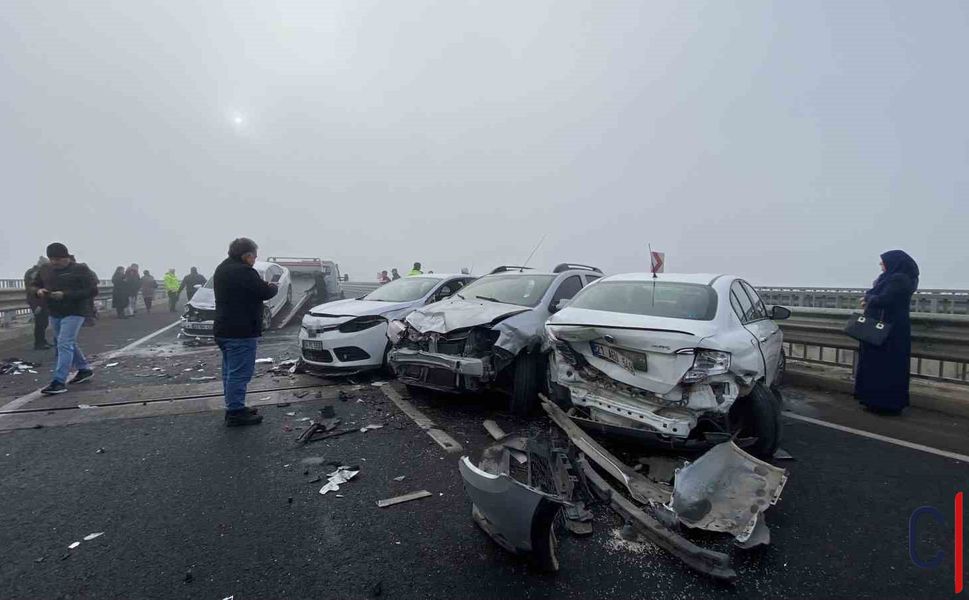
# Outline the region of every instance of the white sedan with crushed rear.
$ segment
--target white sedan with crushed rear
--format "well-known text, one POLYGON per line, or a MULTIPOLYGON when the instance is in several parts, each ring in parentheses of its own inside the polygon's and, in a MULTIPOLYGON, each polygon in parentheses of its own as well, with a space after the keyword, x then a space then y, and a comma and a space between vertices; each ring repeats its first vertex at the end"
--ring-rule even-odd
POLYGON ((549 385, 553 398, 560 404, 574 407, 573 418, 586 429, 671 447, 702 449, 731 438, 756 456, 769 458, 775 453, 780 434, 780 397, 774 386, 784 362, 782 333, 774 321, 787 318, 791 313, 779 305, 768 309, 752 286, 740 278, 726 275, 645 274, 612 275, 585 287, 567 306, 549 318, 545 328, 554 349, 554 361, 550 361, 549 385))

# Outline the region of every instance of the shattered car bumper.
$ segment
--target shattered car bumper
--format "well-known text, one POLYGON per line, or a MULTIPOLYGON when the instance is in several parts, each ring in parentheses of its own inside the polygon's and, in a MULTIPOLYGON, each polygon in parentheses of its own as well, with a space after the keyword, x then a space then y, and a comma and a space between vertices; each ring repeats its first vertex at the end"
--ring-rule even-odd
POLYGON ((490 362, 485 358, 476 358, 459 356, 416 350, 398 348, 390 351, 388 355, 388 363, 401 381, 407 384, 449 391, 456 391, 466 388, 465 382, 468 378, 480 380, 489 380, 491 376, 490 362))

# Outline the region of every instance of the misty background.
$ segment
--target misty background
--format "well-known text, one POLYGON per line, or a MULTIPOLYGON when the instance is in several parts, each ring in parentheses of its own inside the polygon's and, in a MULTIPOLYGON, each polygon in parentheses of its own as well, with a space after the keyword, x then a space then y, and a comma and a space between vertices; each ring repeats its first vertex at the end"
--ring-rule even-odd
POLYGON ((877 274, 879 252, 902 247, 921 263, 923 287, 969 288, 966 233, 969 222, 969 85, 964 72, 969 49, 969 4, 962 2, 649 2, 481 1, 212 2, 103 0, 89 3, 6 0, 0 13, 0 162, 3 170, 0 277, 20 277, 50 241, 61 241, 106 279, 115 266, 136 262, 159 277, 171 266, 183 276, 193 264, 209 276, 233 237, 248 235, 260 244, 260 255, 318 256, 334 260, 355 280, 373 281, 377 271, 421 261, 426 270, 484 272, 499 264, 519 264, 546 235, 530 264, 547 269, 563 260, 594 264, 609 272, 649 270, 647 244, 666 253, 668 271, 732 272, 761 285, 868 285, 877 274))

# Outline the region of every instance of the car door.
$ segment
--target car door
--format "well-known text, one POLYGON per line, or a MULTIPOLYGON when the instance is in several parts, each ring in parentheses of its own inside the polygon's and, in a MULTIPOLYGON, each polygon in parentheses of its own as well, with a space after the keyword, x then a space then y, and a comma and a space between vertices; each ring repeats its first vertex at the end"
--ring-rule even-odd
POLYGON ((769 371, 764 351, 764 347, 769 339, 769 333, 764 326, 757 307, 750 298, 743 286, 741 280, 735 280, 730 286, 730 298, 731 304, 738 316, 742 325, 752 337, 751 342, 758 350, 760 354, 764 377, 769 382, 773 380, 768 377, 769 371))
POLYGON ((758 330, 758 340, 765 358, 766 378, 768 385, 772 384, 779 368, 783 342, 783 337, 777 324, 771 319, 765 304, 755 289, 745 281, 739 281, 751 301, 754 308, 754 314, 757 318, 756 323, 758 330))
POLYGON ((571 300, 582 288, 584 284, 581 276, 577 275, 571 275, 562 280, 555 290, 547 307, 550 313, 555 312, 557 304, 562 300, 571 300))

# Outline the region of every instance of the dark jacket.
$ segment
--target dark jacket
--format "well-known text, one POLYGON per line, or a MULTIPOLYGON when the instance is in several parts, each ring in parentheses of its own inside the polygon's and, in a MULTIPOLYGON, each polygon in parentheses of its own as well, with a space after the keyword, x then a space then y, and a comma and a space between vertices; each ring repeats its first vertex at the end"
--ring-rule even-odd
POLYGON ((271 286, 260 277, 257 271, 239 259, 230 258, 223 261, 217 268, 213 276, 214 281, 213 285, 216 305, 216 312, 214 324, 214 335, 218 338, 249 338, 261 336, 263 312, 265 308, 264 301, 274 297, 278 291, 275 286, 271 286))
POLYGON ((141 278, 139 272, 135 269, 129 269, 125 272, 125 288, 129 296, 133 297, 138 295, 141 285, 141 278))
POLYGON ((35 277, 41 268, 38 264, 26 271, 24 278, 26 299, 29 307, 33 310, 39 307, 46 305, 46 299, 39 298, 34 291, 31 291, 31 287, 35 277))
POLYGON ((86 264, 73 262, 63 269, 56 269, 51 265, 43 265, 36 274, 29 289, 35 294, 38 289, 44 289, 64 292, 64 298, 57 300, 48 296, 47 303, 51 316, 57 318, 69 316, 83 316, 88 317, 93 315, 93 299, 98 295, 98 278, 86 264))
POLYGON ((112 277, 112 283, 113 287, 112 292, 112 306, 116 309, 123 309, 128 307, 130 300, 130 296, 128 292, 124 273, 116 273, 112 277))
POLYGON ((140 285, 142 295, 148 297, 153 297, 159 285, 155 278, 149 275, 144 275, 141 280, 140 285))
POLYGON ((202 286, 207 282, 206 278, 200 274, 194 274, 190 273, 182 279, 178 292, 180 294, 183 289, 186 290, 186 293, 189 300, 191 299, 197 290, 194 286, 198 285, 202 286))

